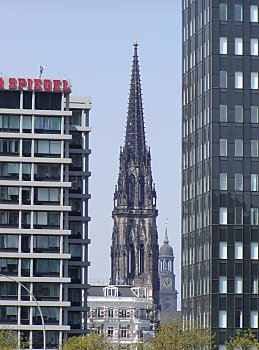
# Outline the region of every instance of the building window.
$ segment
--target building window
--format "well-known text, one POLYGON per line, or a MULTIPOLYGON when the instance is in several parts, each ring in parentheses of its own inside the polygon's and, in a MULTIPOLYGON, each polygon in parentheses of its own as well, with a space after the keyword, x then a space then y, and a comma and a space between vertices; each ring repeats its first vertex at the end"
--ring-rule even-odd
POLYGON ((251 259, 256 260, 258 260, 258 242, 251 242, 251 247, 250 245, 251 251, 251 259))
POLYGON ((235 88, 238 89, 243 89, 243 72, 235 72, 235 88))
POLYGON ((108 316, 109 318, 113 318, 114 316, 114 309, 113 308, 109 308, 108 311, 108 316))
POLYGON ((242 320, 243 322, 242 317, 243 319, 242 315, 242 311, 236 310, 235 313, 235 327, 238 328, 242 328, 242 322, 243 324, 242 320))
POLYGON ((108 327, 107 336, 112 338, 113 336, 113 327, 108 327))
POLYGON ((250 21, 253 22, 258 22, 258 6, 256 5, 251 5, 250 8, 250 21))
POLYGON ((234 15, 235 21, 243 21, 243 6, 239 4, 235 4, 234 11, 234 15))
POLYGON ((0 130, 2 131, 6 131, 19 132, 20 128, 20 116, 18 115, 0 115, 0 130))
POLYGON ((225 276, 220 276, 219 279, 219 293, 226 294, 227 292, 227 277, 225 276))
POLYGON ((250 328, 254 328, 257 329, 258 327, 258 311, 256 310, 252 311, 250 313, 250 328))
POLYGON ((254 294, 258 294, 258 277, 252 277, 251 280, 251 293, 254 294))
POLYGON ((61 143, 60 141, 48 140, 38 140, 36 141, 35 142, 35 153, 38 154, 46 154, 50 155, 51 154, 56 155, 60 155, 61 153, 61 143))
POLYGON ((220 4, 220 20, 223 21, 227 21, 227 4, 220 4))
POLYGON ((258 140, 251 140, 251 157, 258 157, 258 140))
POLYGON ((219 313, 219 328, 227 328, 227 311, 225 310, 220 310, 219 313))
POLYGON ((121 327, 121 336, 122 338, 126 338, 127 334, 127 327, 121 327))
POLYGON ((258 72, 251 72, 251 89, 253 89, 257 90, 258 88, 258 72))
POLYGON ((221 207, 220 210, 220 224, 223 225, 227 225, 227 208, 221 207))
POLYGON ((258 225, 258 208, 251 208, 251 225, 255 225, 254 226, 258 225))
POLYGON ((220 173, 220 190, 224 190, 223 191, 227 190, 227 173, 220 173))
POLYGON ((258 174, 251 174, 251 191, 258 191, 258 174))
POLYGON ((243 140, 238 139, 240 140, 235 140, 235 156, 239 157, 243 157, 243 140))
POLYGON ((227 139, 220 139, 220 156, 227 156, 227 139))
POLYGON ((258 123, 258 106, 251 106, 251 123, 258 123))
POLYGON ((241 122, 242 124, 243 120, 243 106, 239 105, 236 105, 235 108, 235 122, 241 122))
POLYGON ((220 71, 220 88, 227 88, 227 72, 225 71, 220 71))
POLYGON ((239 259, 237 260, 243 259, 243 243, 241 242, 235 242, 235 259, 239 259))
POLYGON ((243 174, 237 173, 239 174, 235 174, 235 190, 238 191, 243 191, 243 174))
POLYGON ((220 105, 220 122, 227 122, 227 105, 220 105))
POLYGON ((243 38, 235 38, 235 54, 238 55, 243 55, 243 38))
POLYGON ((235 224, 238 225, 243 225, 243 208, 238 207, 236 208, 235 209, 235 224))
POLYGON ((256 38, 251 38, 250 45, 250 51, 251 55, 256 56, 258 55, 258 39, 256 38))
POLYGON ((220 37, 220 54, 227 54, 228 47, 227 38, 228 37, 220 37))
POLYGON ((238 294, 242 294, 243 292, 243 278, 239 276, 236 276, 235 279, 235 293, 238 294))
POLYGON ((227 242, 223 241, 221 241, 219 245, 219 259, 227 259, 227 242))
POLYGON ((107 298, 109 296, 112 297, 117 297, 118 295, 118 288, 116 287, 108 287, 104 288, 104 294, 107 298))

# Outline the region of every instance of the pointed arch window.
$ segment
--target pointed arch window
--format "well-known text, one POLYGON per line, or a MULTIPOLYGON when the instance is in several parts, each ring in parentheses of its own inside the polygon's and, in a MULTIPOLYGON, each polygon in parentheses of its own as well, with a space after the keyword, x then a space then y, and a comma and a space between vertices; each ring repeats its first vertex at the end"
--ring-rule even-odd
POLYGON ((135 192, 135 178, 133 174, 131 174, 129 178, 129 182, 128 195, 129 205, 132 206, 133 206, 134 202, 135 192))
POLYGON ((142 244, 140 244, 139 249, 139 274, 143 273, 144 271, 144 245, 142 244))
POLYGON ((144 204, 144 178, 145 177, 141 176, 139 178, 138 188, 139 200, 139 204, 142 205, 144 204))
POLYGON ((133 277, 135 274, 135 255, 134 246, 135 245, 131 244, 129 249, 128 252, 128 271, 129 277, 133 277))

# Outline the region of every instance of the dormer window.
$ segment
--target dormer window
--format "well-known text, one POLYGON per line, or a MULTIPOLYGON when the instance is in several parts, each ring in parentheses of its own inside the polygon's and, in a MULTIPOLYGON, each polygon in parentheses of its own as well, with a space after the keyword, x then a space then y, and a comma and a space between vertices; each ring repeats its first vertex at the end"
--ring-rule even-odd
POLYGON ((113 286, 108 286, 110 287, 105 287, 104 290, 104 296, 109 297, 117 297, 118 295, 118 288, 113 286))
POLYGON ((138 297, 141 298, 145 298, 147 297, 146 288, 140 287, 133 287, 135 288, 131 288, 132 292, 138 297))

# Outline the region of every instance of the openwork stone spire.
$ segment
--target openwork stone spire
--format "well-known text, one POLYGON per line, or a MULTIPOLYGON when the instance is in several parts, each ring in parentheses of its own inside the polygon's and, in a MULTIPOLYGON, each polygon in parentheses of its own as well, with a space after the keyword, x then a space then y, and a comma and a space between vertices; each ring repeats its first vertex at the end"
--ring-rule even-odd
POLYGON ((143 287, 147 289, 148 296, 153 298, 156 304, 158 303, 158 242, 156 222, 156 218, 158 214, 156 207, 156 192, 152 177, 150 149, 146 147, 144 124, 141 90, 141 85, 137 49, 138 45, 135 42, 134 49, 128 109, 125 142, 124 146, 120 151, 120 160, 118 181, 114 195, 114 208, 112 215, 114 222, 112 237, 111 258, 111 283, 116 284, 128 284, 138 287, 143 287))
POLYGON ((146 151, 145 133, 144 126, 143 109, 142 102, 141 83, 139 66, 137 49, 138 45, 135 41, 134 46, 134 53, 132 67, 130 88, 128 108, 128 113, 126 131, 125 144, 124 149, 128 157, 138 158, 139 156, 144 154, 146 151))

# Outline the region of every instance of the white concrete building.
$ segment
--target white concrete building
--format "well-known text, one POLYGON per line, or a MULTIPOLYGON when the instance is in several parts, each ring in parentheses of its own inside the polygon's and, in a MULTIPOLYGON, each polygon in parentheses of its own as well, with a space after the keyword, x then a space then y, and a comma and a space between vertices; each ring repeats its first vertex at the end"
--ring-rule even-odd
POLYGON ((47 349, 55 349, 67 335, 85 334, 87 329, 81 318, 86 311, 86 301, 82 297, 87 288, 88 246, 88 200, 91 196, 88 192, 88 180, 90 173, 88 168, 89 144, 89 111, 91 107, 91 99, 87 97, 82 98, 70 97, 71 82, 65 79, 17 78, 0 78, 0 296, 0 326, 8 326, 25 336, 31 343, 31 349, 43 349, 43 335, 40 315, 32 296, 20 285, 14 282, 10 278, 20 282, 28 288, 38 301, 45 319, 47 349))
POLYGON ((153 310, 153 300, 147 297, 147 293, 146 288, 128 286, 126 285, 107 286, 103 285, 91 285, 88 291, 88 306, 90 309, 88 313, 88 329, 95 332, 105 334, 114 344, 118 343, 128 345, 128 349, 135 349, 134 345, 142 341, 144 333, 150 332, 153 328, 153 318, 152 314, 153 310))

